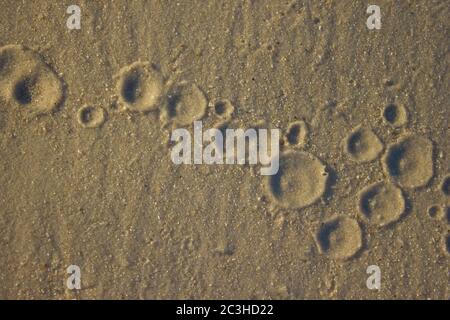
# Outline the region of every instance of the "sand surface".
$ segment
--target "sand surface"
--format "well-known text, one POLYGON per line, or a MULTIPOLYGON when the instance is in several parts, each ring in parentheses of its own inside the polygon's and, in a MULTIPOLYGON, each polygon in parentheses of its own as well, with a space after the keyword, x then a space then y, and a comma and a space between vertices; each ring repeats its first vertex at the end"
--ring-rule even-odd
POLYGON ((24 1, 0 0, 0 299, 163 299, 167 298, 222 299, 362 299, 366 298, 449 299, 450 223, 449 46, 449 1, 376 1, 381 9, 382 29, 367 30, 366 1, 338 0, 318 1, 24 1), (192 121, 201 119, 205 128, 278 128, 283 130, 280 172, 272 177, 261 176, 256 165, 178 165, 172 164, 170 136, 174 127, 192 129, 192 121), (75 2, 81 7, 81 30, 68 30, 66 9, 75 2), (67 266, 76 264, 81 270, 81 291, 66 288, 67 266), (369 265, 378 265, 381 271, 381 290, 369 290, 366 285, 369 265))

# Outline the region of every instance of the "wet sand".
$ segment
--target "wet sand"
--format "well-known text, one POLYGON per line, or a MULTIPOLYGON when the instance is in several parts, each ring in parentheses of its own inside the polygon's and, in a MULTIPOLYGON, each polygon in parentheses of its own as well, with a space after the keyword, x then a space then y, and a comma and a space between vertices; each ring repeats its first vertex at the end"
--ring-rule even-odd
POLYGON ((81 9, 81 30, 69 30, 66 25, 68 1, 20 1, 0 0, 0 298, 5 299, 391 299, 449 299, 450 217, 449 53, 448 48, 450 8, 447 1, 380 1, 382 29, 367 30, 367 3, 351 1, 78 1, 81 9), (204 128, 275 128, 282 129, 280 171, 274 176, 261 176, 258 165, 175 165, 171 160, 171 134, 177 127, 192 131, 193 121, 202 121, 204 128), (381 289, 367 289, 367 268, 373 264, 381 269, 381 289), (81 290, 70 290, 66 285, 69 265, 80 266, 81 290))

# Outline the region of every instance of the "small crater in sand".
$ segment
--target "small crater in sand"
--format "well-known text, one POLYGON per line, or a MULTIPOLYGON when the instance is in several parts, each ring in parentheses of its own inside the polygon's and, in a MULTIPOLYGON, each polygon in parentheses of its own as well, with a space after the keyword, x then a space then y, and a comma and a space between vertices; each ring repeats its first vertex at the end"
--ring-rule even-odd
POLYGON ((441 184, 441 190, 446 196, 450 196, 450 175, 447 175, 443 180, 441 184))
POLYGON ((142 62, 138 61, 121 69, 119 73, 119 79, 117 85, 117 89, 119 93, 119 102, 131 111, 145 112, 154 110, 158 108, 158 104, 164 91, 164 84, 162 75, 147 62, 142 62))
POLYGON ((389 104, 384 108, 383 112, 383 116, 384 120, 394 127, 399 127, 403 126, 407 123, 408 119, 408 114, 406 108, 402 105, 393 104, 389 104))
POLYGON ((86 105, 79 109, 77 117, 79 124, 86 128, 95 128, 99 127, 104 123, 105 119, 105 113, 103 109, 104 108, 91 106, 90 105, 86 105))
POLYGON ((305 122, 303 121, 296 121, 292 123, 288 127, 285 139, 290 146, 299 146, 299 147, 303 146, 306 142, 309 131, 307 126, 305 122))
POLYGON ((280 156, 280 167, 278 173, 272 176, 268 177, 268 188, 270 196, 274 199, 276 203, 285 208, 301 208, 306 207, 314 203, 320 199, 324 193, 326 189, 328 174, 325 166, 321 161, 311 154, 305 152, 289 151, 280 156))
POLYGON ((431 218, 439 219, 443 217, 444 213, 442 208, 440 208, 442 207, 436 204, 435 204, 430 206, 429 206, 427 210, 428 214, 431 218))
POLYGON ((338 260, 351 258, 362 248, 362 232, 358 223, 355 219, 344 217, 338 217, 326 222, 321 226, 316 235, 316 240, 318 244, 320 251, 324 254, 333 259, 338 259, 338 260))
POLYGON ((31 79, 27 77, 18 81, 14 86, 13 91, 13 97, 19 104, 26 105, 32 102, 32 96, 34 89, 35 82, 31 79))
POLYGON ((397 143, 390 146, 382 162, 385 171, 391 178, 402 186, 408 188, 415 188, 423 186, 429 182, 433 175, 433 143, 427 138, 419 136, 408 136, 397 143))
POLYGON ((344 147, 345 151, 354 161, 359 162, 368 162, 376 159, 380 154, 384 148, 384 145, 371 129, 365 128, 359 126, 350 133, 347 137, 344 142, 344 147))
POLYGON ((365 188, 360 192, 359 199, 359 209, 363 216, 368 220, 370 224, 376 225, 382 227, 398 220, 405 211, 405 201, 401 189, 390 183, 382 182, 377 182, 365 188))
POLYGON ((395 85, 395 81, 392 79, 384 79, 383 84, 387 87, 391 87, 395 85))
POLYGON ((0 48, 0 91, 1 95, 14 104, 21 106, 26 106, 28 110, 38 113, 46 113, 55 110, 62 102, 64 93, 62 81, 58 77, 54 71, 46 64, 38 54, 21 46, 11 45, 0 48))
POLYGON ((234 107, 232 103, 227 99, 222 99, 224 100, 217 101, 214 105, 214 113, 219 117, 223 119, 227 120, 231 118, 234 112, 234 107))
POLYGON ((201 119, 205 115, 207 106, 207 100, 204 94, 196 84, 189 84, 184 82, 172 89, 169 95, 167 104, 164 115, 162 114, 164 121, 171 120, 178 126, 184 126, 189 125, 195 121, 201 119))

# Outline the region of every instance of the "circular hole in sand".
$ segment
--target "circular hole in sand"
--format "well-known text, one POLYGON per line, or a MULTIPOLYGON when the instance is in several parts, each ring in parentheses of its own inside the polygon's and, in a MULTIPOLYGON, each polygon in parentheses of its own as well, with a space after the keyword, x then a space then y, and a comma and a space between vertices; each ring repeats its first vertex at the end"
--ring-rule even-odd
POLYGON ((22 105, 26 105, 31 103, 32 101, 34 86, 35 82, 30 78, 27 77, 20 80, 14 85, 13 94, 14 99, 20 104, 22 105))
POLYGON ((217 115, 223 115, 225 113, 226 109, 225 104, 222 102, 220 101, 215 104, 215 111, 217 115))
POLYGON ((119 101, 128 109, 132 111, 144 112, 154 110, 157 108, 163 92, 163 79, 160 73, 146 62, 136 62, 121 69, 119 73, 119 80, 117 85, 117 89, 119 93, 119 101))
POLYGON ((385 171, 391 178, 402 186, 408 188, 415 188, 423 186, 429 182, 433 175, 433 143, 427 138, 419 136, 408 136, 397 143, 390 146, 383 160, 383 166, 385 171))
POLYGON ((333 259, 348 259, 355 255, 362 247, 362 232, 358 223, 355 219, 344 217, 338 217, 324 223, 319 229, 316 235, 316 240, 318 244, 320 251, 324 254, 333 259))
POLYGON ((392 124, 396 122, 398 115, 397 105, 391 104, 387 106, 384 111, 384 117, 386 121, 392 124))
POLYGON ((135 71, 127 76, 124 80, 122 86, 122 95, 125 101, 130 104, 135 103, 141 94, 140 95, 141 86, 140 79, 141 77, 138 71, 135 71))
POLYGON ((234 111, 234 106, 229 100, 225 99, 223 100, 217 101, 214 105, 214 113, 221 118, 228 119, 231 117, 234 111))
POLYGON ((29 111, 36 113, 47 113, 53 111, 62 103, 64 96, 63 83, 50 66, 45 63, 40 55, 33 51, 20 46, 13 45, 9 45, 0 48, 0 58, 2 66, 0 68, 0 86, 1 84, 0 93, 14 105, 22 106, 26 106, 29 111))
POLYGON ((428 215, 432 218, 441 218, 443 216, 443 212, 442 208, 438 205, 432 205, 427 209, 428 215))
POLYGON ((308 134, 308 128, 305 122, 303 121, 297 121, 290 124, 287 130, 286 136, 286 140, 290 146, 300 146, 305 145, 308 134))
POLYGON ((387 123, 388 122, 391 125, 395 127, 399 127, 404 125, 407 123, 407 119, 408 117, 407 112, 404 106, 402 105, 393 104, 389 104, 384 108, 383 113, 383 117, 387 123))
POLYGON ((450 176, 445 176, 441 184, 441 190, 446 196, 450 196, 450 176))
POLYGON ((401 189, 390 183, 382 182, 377 182, 365 188, 360 192, 359 199, 359 209, 363 216, 368 220, 370 224, 376 225, 381 227, 399 220, 405 209, 405 201, 401 189))
POLYGON ((52 111, 58 107, 61 103, 63 98, 63 90, 62 83, 52 71, 43 65, 43 66, 38 67, 30 73, 22 77, 13 85, 11 95, 12 99, 20 106, 25 106, 33 112, 44 113, 52 111))
POLYGON ((286 208, 301 208, 309 206, 319 200, 325 192, 328 177, 325 166, 321 161, 311 154, 305 152, 289 151, 280 156, 280 167, 278 173, 268 177, 268 188, 270 197, 280 206, 286 208))
POLYGON ((344 143, 346 152, 354 161, 359 162, 368 162, 376 159, 380 154, 384 148, 384 146, 380 139, 376 136, 374 132, 370 129, 359 126, 348 135, 344 143))
POLYGON ((78 112, 78 121, 83 127, 88 128, 95 128, 99 127, 104 123, 105 119, 105 113, 103 109, 104 108, 87 105, 81 108, 78 112))

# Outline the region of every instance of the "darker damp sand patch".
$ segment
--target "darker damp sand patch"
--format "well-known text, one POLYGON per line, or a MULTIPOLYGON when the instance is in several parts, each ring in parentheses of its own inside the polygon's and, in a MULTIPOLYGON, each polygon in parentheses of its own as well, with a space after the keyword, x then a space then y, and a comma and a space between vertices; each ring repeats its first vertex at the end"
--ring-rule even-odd
POLYGON ((447 175, 443 180, 441 184, 440 188, 444 195, 449 196, 450 196, 450 175, 447 175))
POLYGON ((134 72, 133 72, 123 79, 122 87, 121 90, 121 94, 125 102, 131 104, 135 103, 138 98, 141 94, 140 92, 142 87, 141 80, 142 82, 140 73, 138 71, 134 72))
POLYGON ((35 83, 32 79, 27 77, 18 81, 14 86, 13 92, 13 96, 16 101, 20 104, 22 105, 26 105, 32 102, 32 99, 33 91, 35 83))
POLYGON ((408 113, 405 107, 402 105, 391 103, 386 106, 383 111, 383 116, 384 120, 392 126, 395 127, 399 127, 403 126, 407 123, 408 119, 408 113))

